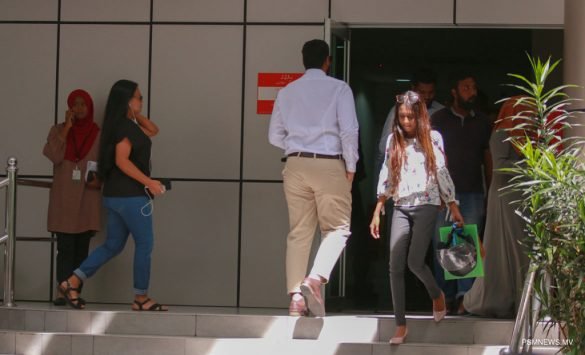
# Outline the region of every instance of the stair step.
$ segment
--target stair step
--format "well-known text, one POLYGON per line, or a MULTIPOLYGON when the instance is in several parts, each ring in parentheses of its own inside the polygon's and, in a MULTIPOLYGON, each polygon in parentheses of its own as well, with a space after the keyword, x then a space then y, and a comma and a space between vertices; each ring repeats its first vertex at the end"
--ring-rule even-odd
MULTIPOLYGON (((285 310, 259 309, 174 307, 168 312, 135 312, 128 310, 128 305, 88 305, 87 310, 78 310, 41 303, 22 303, 16 308, 0 308, 0 353, 37 354, 205 354, 317 354, 321 355, 348 354, 382 355, 387 354, 453 354, 478 355, 497 354, 509 341, 513 328, 513 321, 467 317, 448 317, 439 323, 435 323, 431 315, 408 315, 409 334, 406 345, 390 346, 387 341, 395 331, 394 316, 369 314, 361 315, 332 314, 324 318, 288 317, 285 310)), ((558 339, 556 328, 547 335, 542 326, 538 325, 536 339, 558 339)), ((554 354, 559 348, 541 348, 541 354, 554 354)))
MULTIPOLYGON (((102 334, 205 337, 218 338, 259 338, 280 340, 293 339, 315 339, 339 342, 367 342, 386 341, 393 334, 395 325, 393 316, 361 315, 352 316, 344 315, 334 315, 323 318, 299 318, 284 316, 241 314, 204 314, 205 310, 151 313, 120 311, 93 310, 91 305, 85 310, 74 310, 66 308, 43 309, 38 307, 23 305, 12 309, 0 308, 0 329, 25 331, 78 333, 95 335, 102 334)), ((430 316, 408 316, 409 340, 418 343, 451 344, 507 344, 513 329, 513 322, 509 320, 498 320, 464 317, 448 317, 437 325, 430 316)), ((539 327, 539 337, 544 329, 539 327)))
MULTIPOLYGON (((363 343, 320 341, 291 339, 287 340, 257 339, 236 339, 131 335, 101 335, 7 331, 0 331, 0 354, 48 355, 103 355, 107 354, 142 355, 216 355, 250 354, 259 355, 265 354, 292 355, 296 354, 335 355, 383 355, 387 354, 432 355, 496 355, 505 345, 426 344, 410 342, 397 346, 392 346, 386 343, 377 342, 363 343)), ((535 348, 533 354, 555 354, 559 348, 535 348)))

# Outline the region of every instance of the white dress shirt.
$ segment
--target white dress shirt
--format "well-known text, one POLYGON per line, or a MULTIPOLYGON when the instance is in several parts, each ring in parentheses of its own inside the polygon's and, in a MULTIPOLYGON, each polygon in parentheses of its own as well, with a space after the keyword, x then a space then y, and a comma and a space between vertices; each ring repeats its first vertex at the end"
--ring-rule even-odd
POLYGON ((345 82, 328 76, 321 69, 308 69, 302 77, 291 83, 279 91, 270 122, 269 133, 269 140, 271 144, 284 150, 287 155, 294 152, 304 152, 331 155, 343 154, 347 172, 355 172, 358 155, 358 124, 356 115, 354 98, 351 89, 345 82))
POLYGON ((446 166, 442 137, 438 131, 431 131, 431 138, 436 165, 436 171, 429 177, 426 171, 425 164, 426 160, 424 155, 422 149, 416 139, 407 139, 405 151, 406 157, 406 161, 402 164, 398 186, 394 195, 390 193, 391 190, 392 172, 389 166, 389 150, 393 135, 389 136, 386 143, 386 149, 385 160, 380 171, 377 190, 377 197, 384 195, 388 198, 393 198, 396 206, 415 206, 428 204, 433 205, 440 205, 442 199, 446 204, 455 201, 455 190, 453 182, 446 166))

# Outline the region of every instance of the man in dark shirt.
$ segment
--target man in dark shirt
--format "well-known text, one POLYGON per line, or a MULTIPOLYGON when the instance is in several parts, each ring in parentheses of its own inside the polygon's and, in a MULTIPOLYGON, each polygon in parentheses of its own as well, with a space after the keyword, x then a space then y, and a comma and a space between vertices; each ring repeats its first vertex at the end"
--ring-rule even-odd
MULTIPOLYGON (((474 110, 477 96, 477 89, 475 77, 467 73, 457 73, 451 77, 451 85, 452 104, 438 111, 432 115, 431 122, 434 130, 440 132, 443 138, 448 169, 455 185, 456 197, 460 204, 460 209, 466 224, 477 224, 480 236, 483 232, 483 222, 485 218, 485 196, 491 180, 492 167, 489 149, 489 140, 491 132, 491 125, 487 116, 478 111, 474 110)), ((445 294, 446 300, 452 304, 451 313, 463 314, 464 310, 461 305, 462 296, 472 287, 474 279, 462 279, 454 281, 444 281, 444 273, 435 256, 435 277, 439 285, 445 294)), ((438 216, 436 232, 436 236, 433 243, 435 255, 437 242, 439 238, 439 227, 451 225, 444 209, 438 216)))

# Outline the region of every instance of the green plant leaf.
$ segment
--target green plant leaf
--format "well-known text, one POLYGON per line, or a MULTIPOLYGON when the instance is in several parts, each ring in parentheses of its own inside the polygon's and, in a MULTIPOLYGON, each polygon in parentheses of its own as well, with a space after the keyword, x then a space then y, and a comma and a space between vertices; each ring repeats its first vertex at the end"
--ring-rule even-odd
POLYGON ((526 238, 520 242, 527 247, 527 253, 532 265, 536 265, 540 276, 544 272, 550 275, 552 280, 550 292, 538 277, 536 291, 542 301, 542 311, 551 317, 547 325, 562 321, 570 338, 584 340, 562 349, 579 355, 585 353, 585 168, 581 156, 585 143, 584 137, 563 137, 563 132, 580 125, 566 109, 577 100, 566 95, 566 89, 578 87, 574 85, 564 85, 548 89, 545 83, 561 61, 553 61, 549 58, 545 61, 527 54, 532 71, 532 80, 517 74, 507 74, 520 84, 508 84, 525 95, 519 99, 515 96, 515 105, 523 105, 529 108, 511 117, 514 127, 507 130, 508 134, 522 130, 524 136, 512 136, 505 140, 516 148, 521 159, 512 166, 498 170, 502 173, 511 175, 508 185, 498 190, 502 194, 517 192, 520 197, 515 198, 518 213, 526 223, 526 238))

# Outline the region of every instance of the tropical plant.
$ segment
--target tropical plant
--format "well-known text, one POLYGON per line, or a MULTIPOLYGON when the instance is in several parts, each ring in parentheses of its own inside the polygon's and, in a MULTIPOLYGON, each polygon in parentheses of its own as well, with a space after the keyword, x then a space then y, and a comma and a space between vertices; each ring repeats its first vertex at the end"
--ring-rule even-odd
POLYGON ((563 91, 575 85, 565 85, 549 89, 545 87, 546 80, 560 62, 543 61, 529 56, 533 78, 529 79, 521 75, 508 74, 521 82, 510 85, 522 92, 522 96, 505 100, 514 99, 522 108, 521 112, 510 118, 515 121, 510 140, 522 158, 514 167, 502 170, 514 175, 506 189, 520 192, 522 197, 518 204, 518 211, 527 223, 528 236, 525 242, 531 263, 537 270, 537 275, 548 275, 549 282, 545 282, 543 277, 537 277, 535 290, 542 303, 541 313, 550 317, 546 327, 550 329, 557 324, 568 341, 562 344, 562 351, 574 354, 585 354, 585 166, 582 161, 584 142, 581 137, 567 137, 567 131, 578 124, 567 109, 574 101, 563 91))

